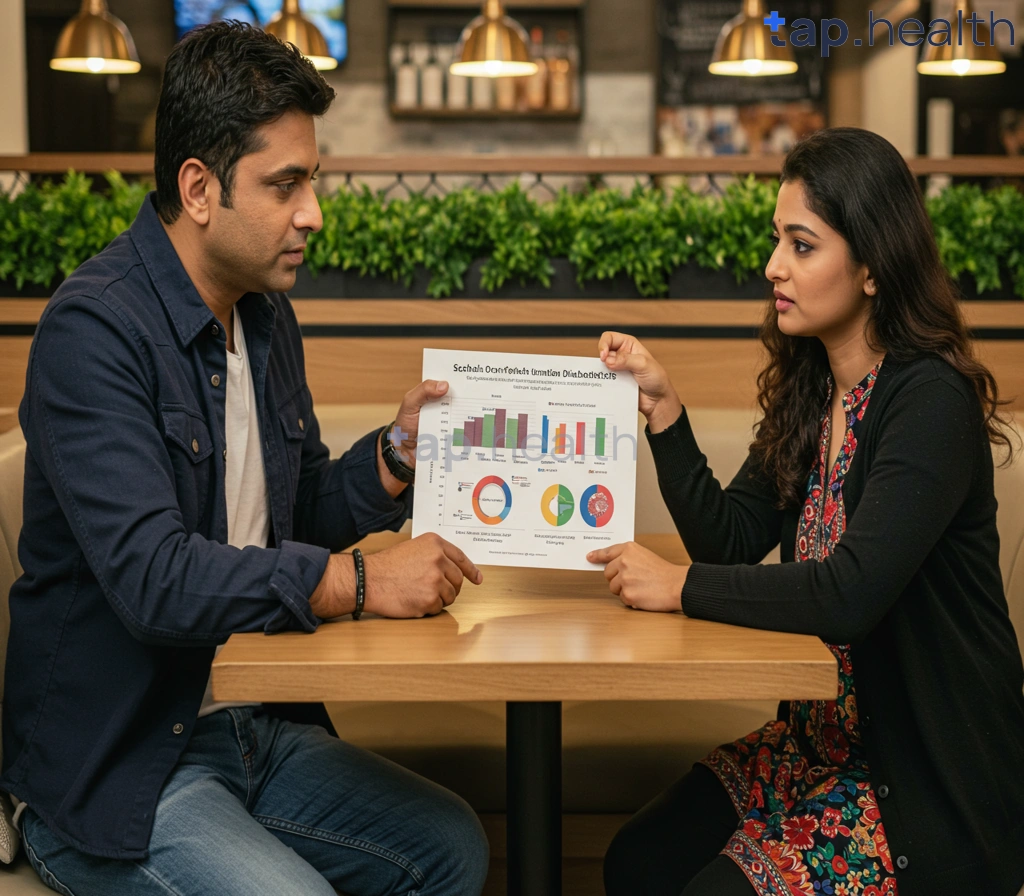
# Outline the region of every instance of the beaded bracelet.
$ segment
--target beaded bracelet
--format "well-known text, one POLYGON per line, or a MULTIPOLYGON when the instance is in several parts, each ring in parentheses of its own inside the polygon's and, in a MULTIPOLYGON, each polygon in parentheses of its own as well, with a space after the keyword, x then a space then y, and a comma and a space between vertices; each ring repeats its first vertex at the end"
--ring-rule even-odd
POLYGON ((364 561, 362 553, 358 548, 353 548, 352 553, 354 562, 356 578, 356 605, 352 615, 353 620, 358 620, 363 612, 365 599, 365 572, 364 561))

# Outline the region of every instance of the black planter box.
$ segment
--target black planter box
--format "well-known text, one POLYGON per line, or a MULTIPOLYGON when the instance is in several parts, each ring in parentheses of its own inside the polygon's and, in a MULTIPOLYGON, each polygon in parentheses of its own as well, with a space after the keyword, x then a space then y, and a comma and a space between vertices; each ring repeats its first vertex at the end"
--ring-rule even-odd
MULTIPOLYGON (((588 282, 582 288, 577 284, 575 268, 568 260, 559 258, 552 261, 554 270, 549 287, 537 282, 522 284, 516 279, 507 282, 495 292, 490 292, 481 285, 482 271, 486 260, 480 259, 473 261, 464 276, 464 290, 452 292, 451 299, 587 298, 598 299, 635 298, 640 296, 632 280, 624 275, 609 280, 588 282)), ((289 294, 295 298, 428 298, 427 290, 432 275, 424 268, 417 268, 412 285, 408 287, 387 277, 362 276, 355 272, 330 269, 321 271, 315 279, 304 266, 298 269, 296 284, 289 294)))
MULTIPOLYGON (((538 298, 579 299, 619 299, 642 298, 631 278, 623 274, 607 280, 588 280, 582 287, 577 283, 575 266, 566 258, 552 259, 553 273, 550 286, 546 287, 538 282, 522 284, 514 278, 492 294, 481 285, 481 275, 485 261, 481 259, 472 262, 464 277, 465 288, 452 294, 451 298, 474 299, 515 299, 538 298)), ((430 275, 424 268, 418 268, 411 288, 385 277, 367 277, 337 269, 323 270, 315 280, 303 266, 298 272, 296 284, 290 295, 296 298, 426 298, 430 275)), ((738 284, 731 272, 724 270, 709 270, 692 263, 671 274, 667 298, 684 299, 765 299, 770 288, 764 278, 753 276, 743 284, 738 284)))
POLYGON ((713 270, 700 266, 693 261, 674 271, 669 280, 669 298, 678 299, 742 299, 751 300, 766 299, 771 291, 771 285, 761 273, 754 274, 741 284, 737 282, 732 272, 724 269, 713 270))
POLYGON ((984 301, 998 301, 1009 300, 1022 301, 1022 299, 1013 292, 1013 278, 1006 269, 1000 271, 1002 286, 998 289, 979 293, 977 289, 977 283, 973 275, 967 272, 962 273, 958 281, 954 281, 954 285, 958 288, 961 298, 967 301, 979 300, 984 301))
POLYGON ((58 278, 49 285, 44 286, 26 283, 18 290, 13 279, 0 279, 0 297, 31 298, 50 298, 59 285, 63 282, 63 278, 58 278))

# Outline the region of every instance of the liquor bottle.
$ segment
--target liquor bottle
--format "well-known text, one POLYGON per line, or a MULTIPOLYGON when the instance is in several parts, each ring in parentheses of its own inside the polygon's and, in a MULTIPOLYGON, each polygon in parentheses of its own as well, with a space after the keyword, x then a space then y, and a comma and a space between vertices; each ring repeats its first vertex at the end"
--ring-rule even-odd
POLYGON ((534 110, 541 110, 546 108, 548 104, 548 71, 547 62, 543 50, 543 29, 539 27, 533 27, 530 32, 533 61, 538 65, 537 72, 526 78, 525 93, 527 108, 534 110))
POLYGON ((436 48, 432 48, 427 63, 421 71, 421 104, 424 109, 439 109, 444 107, 444 88, 445 74, 437 58, 436 48))
POLYGON ((495 79, 495 89, 496 105, 499 110, 508 111, 516 110, 517 89, 520 78, 512 77, 500 77, 495 79))
POLYGON ((455 45, 445 44, 439 44, 436 49, 436 57, 445 74, 446 82, 446 104, 448 109, 466 109, 469 104, 469 85, 467 77, 450 72, 450 65, 454 57, 455 45))
MULTIPOLYGON (((408 58, 407 48, 402 48, 403 52, 395 73, 395 104, 398 108, 407 109, 417 108, 419 102, 419 73, 417 68, 408 58)), ((392 60, 399 58, 393 47, 392 60)))
POLYGON ((568 52, 568 32, 560 31, 556 34, 557 44, 548 48, 549 105, 552 110, 566 111, 572 108, 573 95, 572 76, 572 67, 568 52))
POLYGON ((475 76, 470 78, 470 87, 471 105, 474 110, 491 110, 494 106, 494 100, 493 79, 481 76, 475 76))

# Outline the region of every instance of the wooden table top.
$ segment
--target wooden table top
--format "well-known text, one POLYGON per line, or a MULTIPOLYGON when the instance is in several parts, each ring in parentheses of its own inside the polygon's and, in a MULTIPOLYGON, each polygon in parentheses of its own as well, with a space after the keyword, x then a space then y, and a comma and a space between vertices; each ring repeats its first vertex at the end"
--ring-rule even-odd
MULTIPOLYGON (((315 633, 237 634, 231 637, 212 665, 213 692, 216 700, 297 701, 540 701, 666 699, 835 699, 837 688, 836 660, 820 640, 809 636, 775 633, 691 619, 682 615, 640 612, 624 607, 598 572, 485 567, 481 586, 466 584, 457 600, 439 616, 408 621, 367 616, 324 624, 315 633)), ((687 556, 677 535, 652 535, 637 539, 668 559, 682 563, 687 556)), ((373 535, 361 547, 376 551, 405 536, 373 535)))

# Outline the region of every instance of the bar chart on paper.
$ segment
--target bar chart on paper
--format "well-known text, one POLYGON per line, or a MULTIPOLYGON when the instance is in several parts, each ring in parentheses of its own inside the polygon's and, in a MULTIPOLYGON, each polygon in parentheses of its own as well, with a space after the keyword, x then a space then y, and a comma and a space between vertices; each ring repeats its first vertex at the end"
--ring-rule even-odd
POLYGON ((631 375, 611 372, 596 358, 430 350, 424 352, 424 378, 445 379, 451 384, 447 396, 421 410, 413 535, 432 530, 462 548, 476 563, 587 569, 586 552, 596 547, 633 538, 636 453, 637 387, 631 375))

